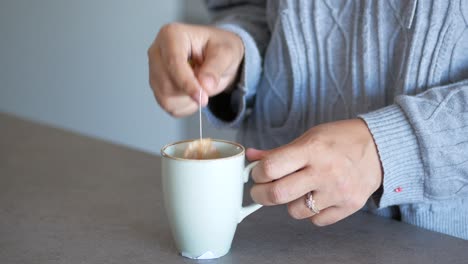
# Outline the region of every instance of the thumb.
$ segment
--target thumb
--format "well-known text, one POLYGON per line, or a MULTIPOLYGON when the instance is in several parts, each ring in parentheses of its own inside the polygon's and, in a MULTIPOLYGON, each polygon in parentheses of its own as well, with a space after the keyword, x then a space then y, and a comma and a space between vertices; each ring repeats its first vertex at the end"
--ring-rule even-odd
POLYGON ((254 161, 263 159, 268 153, 268 151, 260 150, 252 148, 248 148, 246 151, 246 156, 249 161, 254 161))
POLYGON ((208 95, 213 96, 223 91, 234 79, 237 72, 238 64, 232 52, 229 52, 229 49, 222 49, 223 45, 209 45, 207 47, 203 62, 198 72, 197 77, 200 84, 208 95))

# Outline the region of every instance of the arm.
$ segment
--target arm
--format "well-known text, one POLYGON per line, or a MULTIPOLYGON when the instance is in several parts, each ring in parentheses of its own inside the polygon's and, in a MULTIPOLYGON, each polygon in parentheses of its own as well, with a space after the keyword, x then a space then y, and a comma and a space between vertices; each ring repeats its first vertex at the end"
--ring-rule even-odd
POLYGON ((379 203, 379 207, 411 203, 428 202, 468 197, 468 80, 440 87, 435 87, 415 96, 400 96, 396 98, 394 105, 360 116, 367 123, 377 146, 383 170, 383 180, 382 191, 379 203))
POLYGON ((245 53, 243 62, 239 72, 238 81, 235 82, 232 88, 214 97, 210 98, 209 104, 205 112, 208 118, 214 125, 219 127, 223 126, 238 127, 242 121, 245 115, 246 109, 253 105, 257 86, 259 82, 262 70, 262 58, 270 38, 270 34, 266 20, 266 1, 219 1, 207 0, 208 9, 214 14, 214 24, 218 27, 236 33, 243 41, 245 53))

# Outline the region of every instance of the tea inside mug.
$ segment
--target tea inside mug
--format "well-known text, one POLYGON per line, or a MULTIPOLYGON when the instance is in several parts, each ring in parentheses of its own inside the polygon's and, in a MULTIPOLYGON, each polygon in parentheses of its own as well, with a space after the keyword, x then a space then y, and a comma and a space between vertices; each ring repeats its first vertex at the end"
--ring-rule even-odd
MULTIPOLYGON (((211 143, 218 153, 217 157, 203 160, 213 160, 231 157, 244 153, 244 148, 239 144, 232 142, 220 140, 212 139, 211 143)), ((178 142, 167 146, 162 149, 162 155, 174 158, 190 160, 191 158, 185 158, 185 152, 188 147, 192 143, 197 140, 191 140, 189 141, 178 142)))

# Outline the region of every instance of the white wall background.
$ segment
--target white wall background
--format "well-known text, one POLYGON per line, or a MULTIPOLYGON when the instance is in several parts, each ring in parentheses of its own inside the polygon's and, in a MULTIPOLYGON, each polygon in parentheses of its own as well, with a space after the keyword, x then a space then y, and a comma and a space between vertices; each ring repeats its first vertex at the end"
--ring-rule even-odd
MULTIPOLYGON (((207 16, 201 5, 201 1, 125 0, 82 0, 78 1, 66 0, 1 0, 0 5, 0 111, 12 114, 150 152, 158 153, 161 146, 172 141, 195 137, 198 128, 194 118, 176 120, 164 113, 156 104, 148 84, 148 75, 146 51, 161 26, 169 21, 182 20, 201 22, 207 21, 207 16)), ((234 134, 230 131, 221 133, 205 126, 208 136, 231 139, 234 134)))

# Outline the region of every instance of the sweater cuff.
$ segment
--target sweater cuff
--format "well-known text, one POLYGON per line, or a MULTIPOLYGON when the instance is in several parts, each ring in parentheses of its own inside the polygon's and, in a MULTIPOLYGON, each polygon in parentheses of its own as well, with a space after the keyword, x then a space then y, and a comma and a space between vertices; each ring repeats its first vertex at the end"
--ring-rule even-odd
POLYGON ((377 202, 379 208, 410 203, 423 202, 424 192, 423 182, 424 178, 424 170, 417 139, 414 131, 404 113, 398 105, 393 105, 365 114, 358 116, 365 121, 373 137, 378 150, 383 171, 383 185, 381 189, 381 195, 377 202))
POLYGON ((208 107, 204 111, 207 118, 215 127, 239 127, 245 115, 247 107, 252 106, 254 97, 256 92, 256 88, 259 83, 262 69, 261 65, 262 61, 260 54, 255 41, 249 33, 237 25, 231 24, 218 24, 217 27, 235 33, 242 39, 244 46, 244 58, 241 66, 239 80, 235 85, 234 89, 229 93, 223 93, 210 99, 208 107))

